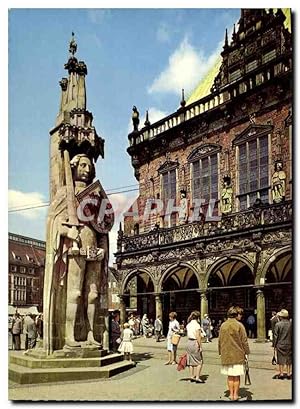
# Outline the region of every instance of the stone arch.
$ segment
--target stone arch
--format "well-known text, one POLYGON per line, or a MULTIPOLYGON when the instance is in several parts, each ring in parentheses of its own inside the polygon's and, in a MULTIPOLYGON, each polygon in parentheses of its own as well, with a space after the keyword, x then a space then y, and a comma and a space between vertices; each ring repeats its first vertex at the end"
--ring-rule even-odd
POLYGON ((138 275, 141 273, 146 273, 150 278, 153 283, 154 286, 155 284, 155 280, 151 273, 146 269, 145 268, 137 269, 137 268, 128 273, 121 284, 121 294, 124 294, 126 287, 128 283, 133 277, 138 275))
POLYGON ((213 264, 209 266, 205 275, 203 285, 205 290, 208 286, 209 276, 221 266, 233 260, 242 261, 250 270, 252 274, 254 272, 254 268, 253 264, 250 260, 243 256, 238 255, 234 255, 229 257, 225 256, 220 258, 213 263, 213 264))
POLYGON ((181 267, 184 268, 189 268, 195 275, 197 279, 199 287, 200 289, 201 281, 199 275, 197 271, 194 266, 193 267, 190 263, 184 262, 178 262, 180 263, 173 264, 167 268, 161 276, 158 283, 158 292, 161 292, 162 290, 162 286, 164 281, 170 277, 173 273, 181 267))
POLYGON ((262 279, 260 278, 265 278, 268 271, 273 262, 280 257, 292 252, 292 250, 290 246, 286 246, 274 252, 265 262, 262 268, 261 273, 258 274, 258 280, 262 279))

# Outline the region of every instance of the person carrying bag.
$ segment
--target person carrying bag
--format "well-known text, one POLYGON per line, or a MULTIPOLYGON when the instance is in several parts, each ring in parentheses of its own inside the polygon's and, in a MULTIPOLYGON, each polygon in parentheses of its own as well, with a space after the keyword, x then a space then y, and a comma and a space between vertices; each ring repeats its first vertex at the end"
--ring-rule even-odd
POLYGON ((245 386, 250 385, 251 385, 251 381, 250 377, 249 366, 248 358, 246 356, 245 365, 245 386))
POLYGON ((171 343, 176 346, 178 346, 179 342, 180 342, 181 336, 180 334, 174 333, 171 338, 171 343))

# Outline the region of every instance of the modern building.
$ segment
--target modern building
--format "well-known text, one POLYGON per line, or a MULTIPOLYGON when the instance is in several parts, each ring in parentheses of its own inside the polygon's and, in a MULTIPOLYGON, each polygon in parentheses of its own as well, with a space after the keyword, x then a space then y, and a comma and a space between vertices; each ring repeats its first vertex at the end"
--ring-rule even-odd
POLYGON ((292 313, 292 99, 292 32, 286 25, 286 17, 282 10, 242 9, 239 22, 230 40, 226 31, 219 72, 214 80, 209 94, 187 104, 183 94, 179 110, 153 124, 147 114, 145 124, 140 130, 134 122, 134 131, 128 135, 129 143, 128 151, 139 187, 139 197, 132 207, 133 213, 124 219, 124 228, 119 231, 116 258, 120 281, 121 319, 125 320, 125 309, 135 297, 139 315, 146 313, 153 318, 160 313, 166 322, 169 311, 177 310, 179 320, 185 320, 193 309, 201 310, 201 314, 208 313, 213 320, 223 319, 228 307, 235 304, 245 308, 245 317, 254 313, 257 321, 257 338, 265 340, 272 310, 287 309, 292 313))
POLYGON ((15 234, 9 233, 8 237, 9 251, 8 295, 9 314, 13 314, 16 310, 23 315, 30 311, 34 313, 42 312, 43 306, 43 281, 45 264, 46 246, 46 242, 15 234))

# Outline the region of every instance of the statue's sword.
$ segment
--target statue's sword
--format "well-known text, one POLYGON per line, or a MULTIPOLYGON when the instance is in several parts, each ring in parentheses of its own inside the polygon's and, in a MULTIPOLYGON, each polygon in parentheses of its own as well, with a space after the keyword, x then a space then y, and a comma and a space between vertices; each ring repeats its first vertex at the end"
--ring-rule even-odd
MULTIPOLYGON (((69 220, 63 224, 77 230, 77 228, 83 225, 79 223, 76 210, 75 197, 75 193, 70 162, 70 157, 69 152, 66 148, 64 151, 64 157, 65 175, 66 181, 67 203, 67 209, 69 220)), ((72 248, 72 252, 75 256, 79 254, 79 249, 77 241, 73 240, 72 248)))

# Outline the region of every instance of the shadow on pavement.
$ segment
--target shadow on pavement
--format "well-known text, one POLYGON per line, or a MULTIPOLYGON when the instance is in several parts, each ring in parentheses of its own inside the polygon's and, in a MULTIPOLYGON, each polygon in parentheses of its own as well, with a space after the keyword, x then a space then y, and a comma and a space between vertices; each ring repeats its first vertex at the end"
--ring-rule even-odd
POLYGON ((153 354, 151 353, 133 353, 132 356, 133 361, 138 362, 136 363, 148 360, 152 358, 153 356, 153 354))
MULTIPOLYGON (((239 400, 245 400, 249 401, 253 400, 252 395, 254 394, 247 388, 242 387, 239 391, 239 400)), ((229 398, 229 390, 226 390, 224 393, 224 395, 225 397, 229 398)))

